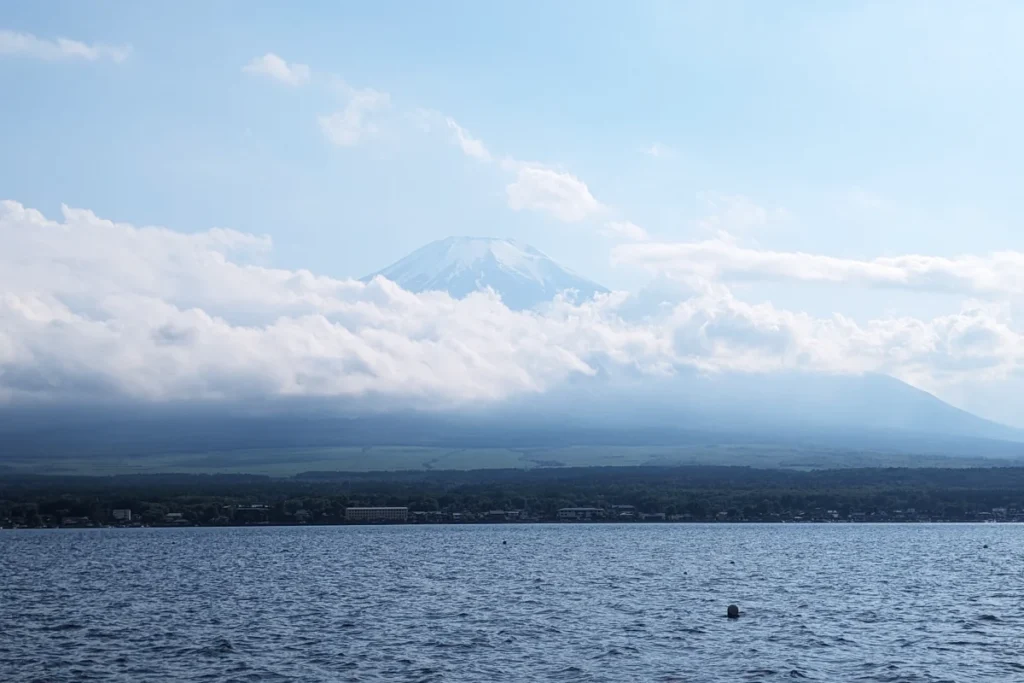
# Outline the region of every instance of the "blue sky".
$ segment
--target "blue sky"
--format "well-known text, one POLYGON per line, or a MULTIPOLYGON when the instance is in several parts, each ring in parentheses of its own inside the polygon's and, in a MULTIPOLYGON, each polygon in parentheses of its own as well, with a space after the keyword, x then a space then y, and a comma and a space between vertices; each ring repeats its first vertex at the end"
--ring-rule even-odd
POLYGON ((522 236, 592 277, 633 282, 613 272, 599 250, 580 249, 580 229, 556 229, 540 217, 504 211, 502 185, 445 148, 402 131, 377 144, 342 150, 325 144, 314 117, 338 104, 323 88, 289 92, 241 74, 241 66, 267 52, 391 95, 394 109, 432 108, 452 116, 499 154, 560 165, 582 178, 596 195, 651 232, 684 238, 702 211, 700 192, 734 194, 793 213, 798 223, 774 235, 774 246, 864 257, 890 253, 981 251, 1020 245, 1015 198, 1022 147, 1019 125, 1022 50, 1012 43, 1022 12, 1011 5, 874 4, 640 3, 630 9, 619 3, 306 3, 300 13, 273 3, 175 3, 158 8, 130 3, 15 3, 5 6, 4 27, 45 37, 133 46, 125 63, 54 64, 10 57, 0 62, 0 85, 8 95, 0 118, 11 163, 0 169, 0 188, 37 208, 53 208, 63 202, 124 220, 198 230, 217 225, 273 235, 281 263, 341 276, 376 269, 430 238, 461 233, 522 236), (856 216, 834 199, 857 189, 894 205, 893 216, 856 216), (657 142, 673 151, 668 158, 651 158, 638 151, 657 142))
MULTIPOLYGON (((623 259, 620 241, 603 235, 609 222, 632 222, 658 246, 727 238, 751 252, 803 253, 857 261, 920 255, 931 259, 1024 250, 1018 199, 1021 184, 1024 8, 1014 3, 517 2, 341 3, 174 2, 15 2, 4 3, 0 30, 45 41, 63 38, 125 51, 53 58, 23 47, 0 50, 0 149, 0 196, 55 217, 63 204, 134 225, 161 225, 187 234, 219 227, 272 236, 274 249, 262 257, 267 265, 341 278, 373 272, 429 241, 455 234, 511 236, 532 244, 574 269, 616 289, 639 289, 652 275, 650 254, 623 259), (526 161, 578 181, 601 207, 570 221, 556 211, 511 206, 509 187, 526 161), (386 100, 369 113, 358 141, 337 145, 318 122, 370 90, 386 100), (268 54, 308 69, 309 79, 291 85, 245 66, 268 54), (488 150, 486 162, 459 149, 445 116, 488 150)), ((821 318, 840 313, 864 324, 879 317, 931 318, 958 313, 979 291, 955 286, 892 287, 839 278, 825 283, 761 272, 733 277, 732 293, 752 305, 764 302, 821 318)), ((1016 312, 1020 300, 986 293, 982 297, 1016 312)), ((956 398, 973 407, 974 392, 956 398)))

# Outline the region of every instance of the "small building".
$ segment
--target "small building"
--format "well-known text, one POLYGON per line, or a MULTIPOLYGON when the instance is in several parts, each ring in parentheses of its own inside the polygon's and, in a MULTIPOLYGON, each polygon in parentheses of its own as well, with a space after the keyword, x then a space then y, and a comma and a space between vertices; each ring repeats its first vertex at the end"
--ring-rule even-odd
POLYGON ((416 511, 412 513, 412 520, 417 523, 437 523, 444 522, 448 517, 443 511, 416 511))
POLYGON ((486 518, 489 521, 515 521, 520 518, 521 512, 517 510, 492 510, 487 513, 486 518))
POLYGON ((408 507, 350 507, 346 508, 345 517, 346 521, 355 522, 405 522, 408 517, 408 507))
POLYGON ((114 509, 112 512, 112 517, 117 521, 123 523, 128 523, 132 521, 132 511, 129 509, 114 509))
POLYGON ((166 524, 181 526, 185 526, 191 523, 185 518, 183 513, 169 513, 164 516, 163 523, 166 524))
POLYGON ((575 508, 563 508, 558 511, 558 519, 562 521, 585 521, 603 517, 604 513, 604 509, 589 507, 579 507, 575 508))
POLYGON ((252 504, 248 505, 242 505, 236 506, 233 510, 233 517, 236 522, 261 524, 269 521, 270 507, 265 504, 252 504))

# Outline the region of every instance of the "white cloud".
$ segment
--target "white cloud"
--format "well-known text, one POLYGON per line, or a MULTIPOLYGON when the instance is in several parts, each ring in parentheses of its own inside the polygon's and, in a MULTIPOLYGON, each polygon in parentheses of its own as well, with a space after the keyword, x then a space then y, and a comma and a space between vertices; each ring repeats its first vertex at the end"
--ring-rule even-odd
MULTIPOLYGON (((569 172, 558 170, 542 163, 523 161, 509 156, 496 160, 482 140, 474 137, 453 118, 434 110, 421 108, 412 113, 411 118, 415 125, 425 133, 433 133, 440 125, 453 133, 452 138, 465 155, 484 162, 496 161, 501 170, 515 174, 515 180, 506 185, 507 206, 515 211, 530 210, 545 213, 563 222, 576 223, 602 214, 608 209, 593 196, 585 182, 569 172)), ((608 222, 601 231, 604 235, 630 239, 646 239, 643 229, 629 222, 608 222)))
POLYGON ((601 232, 608 237, 636 242, 641 242, 649 239, 648 233, 641 227, 629 221, 608 221, 605 225, 601 232))
POLYGON ((456 141, 462 150, 466 155, 482 161, 491 161, 491 156, 483 142, 478 139, 474 138, 451 117, 445 117, 446 124, 454 133, 456 141))
MULTIPOLYGON (((452 133, 452 139, 465 155, 484 162, 495 162, 499 168, 516 176, 514 180, 506 185, 507 206, 516 211, 528 210, 545 213, 562 222, 575 223, 598 216, 608 209, 595 198, 584 181, 567 171, 555 169, 543 163, 523 161, 510 156, 496 159, 481 139, 475 138, 453 118, 435 110, 420 108, 410 115, 412 122, 424 133, 432 133, 440 127, 445 128, 452 133)), ((601 233, 610 237, 630 239, 646 239, 646 233, 640 227, 626 221, 606 223, 601 233)))
POLYGON ((656 243, 619 245, 613 252, 613 261, 649 267, 653 270, 692 274, 712 280, 735 281, 751 280, 841 284, 864 287, 915 290, 988 297, 1001 297, 1024 294, 1024 253, 1007 251, 980 256, 966 255, 951 258, 921 255, 909 255, 861 260, 798 252, 784 252, 747 248, 725 238, 689 243, 656 243))
POLYGON ((184 234, 158 228, 138 228, 103 220, 88 211, 65 209, 62 223, 13 202, 0 204, 0 292, 0 384, 10 392, 60 394, 91 386, 127 396, 156 400, 187 397, 234 398, 257 395, 399 396, 430 403, 497 399, 519 392, 540 391, 572 373, 592 373, 588 360, 615 353, 618 343, 657 345, 640 329, 627 331, 621 323, 558 304, 546 316, 511 311, 492 294, 480 293, 459 301, 438 293, 414 295, 383 279, 368 284, 315 276, 310 272, 269 269, 247 263, 246 253, 270 248, 267 239, 224 230, 184 234))
POLYGON ((668 318, 677 353, 704 362, 712 369, 728 369, 755 372, 797 368, 811 371, 849 373, 868 372, 886 373, 932 390, 983 376, 991 380, 1008 378, 1022 366, 1024 350, 1017 346, 1024 337, 1013 329, 1006 309, 969 303, 959 312, 929 320, 909 318, 884 318, 861 324, 838 314, 824 320, 805 313, 780 310, 769 303, 751 304, 739 300, 721 286, 706 286, 704 291, 678 305, 668 318))
POLYGON ((69 59, 80 59, 91 61, 106 59, 119 63, 125 61, 131 53, 131 47, 127 45, 121 46, 114 46, 98 43, 90 44, 64 38, 57 38, 53 40, 43 39, 31 34, 0 29, 0 55, 16 55, 49 61, 69 59))
POLYGON ((584 182, 569 173, 555 170, 545 166, 529 164, 518 164, 517 179, 506 187, 508 206, 514 210, 529 210, 545 212, 564 222, 579 222, 602 212, 605 208, 593 196, 584 182))
POLYGON ((274 53, 267 53, 261 57, 254 58, 243 68, 244 72, 266 76, 285 84, 293 86, 300 86, 309 82, 311 73, 308 65, 297 63, 290 64, 274 53))
POLYGON ((619 367, 656 375, 684 367, 755 372, 795 369, 835 372, 884 371, 932 388, 983 378, 1002 378, 1018 372, 1024 360, 1024 338, 1013 327, 1007 307, 969 303, 958 313, 930 320, 887 318, 861 324, 840 316, 825 319, 738 300, 722 285, 701 284, 656 318, 631 322, 619 314, 628 297, 616 294, 578 305, 558 299, 542 313, 511 311, 493 293, 477 293, 458 301, 442 293, 412 294, 381 278, 368 284, 255 265, 251 258, 272 248, 269 239, 221 229, 189 234, 107 221, 88 211, 65 208, 60 222, 13 202, 0 202, 0 394, 10 398, 104 394, 150 400, 201 398, 228 399, 281 396, 390 397, 426 407, 498 400, 519 394, 544 391, 577 374, 593 374, 598 368, 619 367))
POLYGON ((332 114, 318 117, 318 121, 322 130, 329 141, 338 146, 354 146, 379 132, 379 127, 370 119, 370 115, 388 107, 390 103, 390 96, 386 93, 367 88, 367 89, 350 89, 346 106, 341 110, 332 114))
POLYGON ((489 150, 482 140, 474 137, 451 116, 447 116, 436 110, 425 108, 418 108, 407 115, 410 121, 423 133, 430 134, 440 130, 446 130, 451 134, 449 139, 458 146, 465 155, 483 162, 490 162, 494 160, 489 150))

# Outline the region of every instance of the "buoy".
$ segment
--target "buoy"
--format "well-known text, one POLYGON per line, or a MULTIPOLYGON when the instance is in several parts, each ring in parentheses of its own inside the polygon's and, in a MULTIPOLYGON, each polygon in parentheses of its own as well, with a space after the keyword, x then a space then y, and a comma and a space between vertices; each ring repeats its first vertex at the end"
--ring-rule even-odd
POLYGON ((988 549, 990 545, 986 544, 982 547, 984 547, 984 549, 988 549))
POLYGON ((507 541, 503 541, 503 545, 507 545, 507 541))
POLYGON ((730 619, 738 619, 740 615, 740 611, 738 606, 734 605, 729 605, 727 609, 727 617, 730 619))

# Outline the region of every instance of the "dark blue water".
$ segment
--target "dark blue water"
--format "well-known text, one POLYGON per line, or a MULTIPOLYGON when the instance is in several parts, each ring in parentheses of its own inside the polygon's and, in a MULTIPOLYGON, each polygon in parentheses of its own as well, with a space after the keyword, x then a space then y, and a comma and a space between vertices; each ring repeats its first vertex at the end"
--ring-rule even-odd
POLYGON ((1024 526, 991 525, 571 525, 0 531, 0 681, 789 681, 1024 681, 1024 526), (723 618, 728 603, 739 603, 745 614, 737 622, 723 618))

